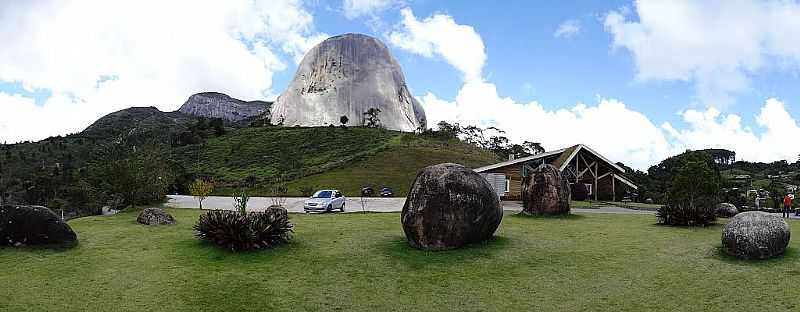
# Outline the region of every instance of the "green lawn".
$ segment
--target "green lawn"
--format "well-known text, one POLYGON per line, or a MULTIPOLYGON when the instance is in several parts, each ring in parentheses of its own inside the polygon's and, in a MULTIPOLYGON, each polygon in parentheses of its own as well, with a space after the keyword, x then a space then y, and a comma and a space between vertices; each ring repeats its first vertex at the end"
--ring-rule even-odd
POLYGON ((427 166, 448 162, 458 163, 471 168, 475 168, 498 162, 497 156, 491 152, 479 149, 456 140, 444 141, 420 138, 407 135, 397 137, 388 144, 384 150, 347 165, 318 174, 310 175, 288 183, 289 192, 294 195, 300 194, 300 187, 309 187, 313 189, 332 188, 339 189, 347 196, 358 196, 362 187, 371 185, 378 193, 383 186, 392 187, 396 196, 406 196, 409 189, 418 171, 427 166), (409 137, 411 140, 402 140, 409 137))
POLYGON ((632 202, 607 202, 607 203, 621 207, 633 209, 644 210, 648 210, 655 211, 659 209, 662 205, 660 204, 652 204, 632 202))
POLYGON ((582 208, 584 209, 597 208, 592 206, 592 202, 588 201, 578 201, 572 200, 570 204, 572 208, 582 208))
MULTIPOLYGON (((721 225, 704 228, 672 228, 653 225, 654 216, 585 214, 562 218, 529 218, 506 215, 494 241, 460 250, 432 253, 411 249, 404 240, 398 214, 351 214, 291 215, 298 229, 292 243, 270 251, 233 254, 194 240, 191 228, 200 210, 170 210, 180 223, 173 227, 147 227, 134 224, 135 213, 124 213, 114 216, 76 219, 69 222, 79 235, 80 243, 76 248, 64 251, 0 248, 0 310, 9 311, 496 311, 799 311, 798 290, 800 286, 800 244, 795 239, 784 258, 760 262, 737 261, 718 254, 721 225)), ((796 229, 800 222, 791 222, 796 229)))

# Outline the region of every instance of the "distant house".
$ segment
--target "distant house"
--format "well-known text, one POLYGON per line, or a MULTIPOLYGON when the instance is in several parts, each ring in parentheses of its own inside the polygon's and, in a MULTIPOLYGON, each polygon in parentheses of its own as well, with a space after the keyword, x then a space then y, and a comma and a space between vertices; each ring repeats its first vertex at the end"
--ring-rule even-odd
POLYGON ((585 145, 580 144, 574 146, 531 156, 515 159, 475 169, 474 170, 486 178, 495 189, 499 196, 505 199, 516 200, 520 199, 522 194, 522 180, 534 169, 544 163, 550 164, 562 171, 569 180, 570 184, 581 183, 585 184, 590 194, 590 198, 597 200, 620 200, 627 190, 636 190, 638 186, 623 176, 624 169, 585 145))

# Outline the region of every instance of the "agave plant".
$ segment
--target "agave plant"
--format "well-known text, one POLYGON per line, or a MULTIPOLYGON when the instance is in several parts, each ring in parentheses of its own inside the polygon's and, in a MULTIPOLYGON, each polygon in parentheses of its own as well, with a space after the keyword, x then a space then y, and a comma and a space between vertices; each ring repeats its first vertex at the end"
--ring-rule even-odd
POLYGON ((212 210, 202 215, 194 226, 195 236, 232 251, 242 251, 269 248, 288 242, 294 226, 289 222, 288 214, 284 208, 271 207, 264 212, 257 212, 243 213, 239 211, 212 210))

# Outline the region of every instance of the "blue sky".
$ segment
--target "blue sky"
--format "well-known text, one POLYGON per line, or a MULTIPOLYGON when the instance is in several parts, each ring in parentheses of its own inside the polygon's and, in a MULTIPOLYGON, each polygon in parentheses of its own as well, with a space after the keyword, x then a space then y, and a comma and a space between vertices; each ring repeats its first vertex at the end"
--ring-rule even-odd
POLYGON ((112 6, 101 1, 45 1, 28 5, 0 5, 0 38, 9 43, 0 49, 0 141, 19 141, 79 131, 101 115, 131 106, 155 106, 163 110, 175 110, 192 92, 219 91, 244 99, 274 98, 287 86, 302 55, 326 36, 349 32, 367 33, 384 41, 402 66, 412 93, 420 99, 432 119, 499 127, 508 131, 511 139, 540 141, 552 149, 583 142, 606 154, 640 169, 687 148, 721 147, 736 150, 741 159, 759 161, 794 160, 800 149, 780 147, 781 143, 798 137, 800 46, 792 41, 800 32, 800 5, 794 1, 721 0, 703 1, 504 1, 500 2, 385 0, 306 1, 294 0, 256 1, 237 0, 223 3, 145 1, 112 6), (26 126, 36 119, 46 121, 44 129, 26 126))

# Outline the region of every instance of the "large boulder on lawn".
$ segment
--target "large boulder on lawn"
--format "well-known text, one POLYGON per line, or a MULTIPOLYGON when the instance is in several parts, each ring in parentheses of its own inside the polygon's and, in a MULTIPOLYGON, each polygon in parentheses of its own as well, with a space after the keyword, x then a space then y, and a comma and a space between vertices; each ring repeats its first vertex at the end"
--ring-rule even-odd
POLYGON ((146 208, 141 212, 137 218, 137 222, 141 224, 148 225, 172 225, 176 223, 175 219, 171 215, 167 213, 163 210, 158 208, 146 208))
POLYGON ((737 214, 724 228, 722 234, 722 246, 725 253, 732 256, 742 259, 766 259, 783 254, 790 240, 790 229, 788 225, 781 217, 764 212, 754 211, 737 214))
POLYGON ((498 197, 488 182, 474 171, 458 164, 446 163, 423 168, 418 174, 408 194, 401 215, 402 226, 408 241, 413 247, 426 250, 443 250, 452 249, 491 238, 502 220, 503 212, 498 197))
POLYGON ((27 245, 51 245, 70 246, 77 243, 77 236, 73 230, 61 218, 48 208, 41 206, 20 206, 4 205, 0 207, 0 245, 10 245, 14 246, 27 245))
POLYGON ((549 164, 542 164, 530 173, 531 174, 523 180, 523 214, 532 215, 553 215, 568 214, 570 211, 570 196, 571 190, 567 178, 563 176, 560 170, 549 164))
POLYGON ((730 218, 731 217, 735 216, 739 212, 736 206, 732 204, 728 203, 720 203, 717 207, 715 211, 716 215, 720 217, 730 218))

